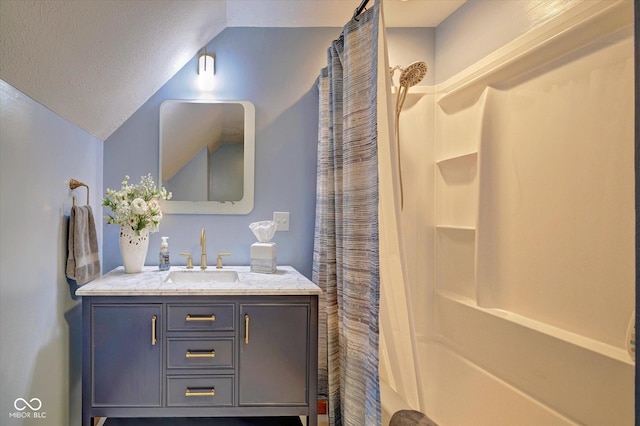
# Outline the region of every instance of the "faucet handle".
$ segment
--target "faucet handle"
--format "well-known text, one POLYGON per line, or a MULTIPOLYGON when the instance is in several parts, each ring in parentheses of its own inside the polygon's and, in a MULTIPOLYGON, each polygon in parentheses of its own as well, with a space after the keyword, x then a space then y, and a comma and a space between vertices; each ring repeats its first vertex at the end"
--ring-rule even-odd
POLYGON ((216 267, 217 269, 221 269, 223 267, 222 264, 222 257, 225 256, 231 256, 231 253, 218 253, 217 258, 217 262, 216 267))
POLYGON ((178 253, 182 256, 186 256, 187 258, 187 264, 186 269, 193 269, 193 265, 192 256, 190 253, 178 253))

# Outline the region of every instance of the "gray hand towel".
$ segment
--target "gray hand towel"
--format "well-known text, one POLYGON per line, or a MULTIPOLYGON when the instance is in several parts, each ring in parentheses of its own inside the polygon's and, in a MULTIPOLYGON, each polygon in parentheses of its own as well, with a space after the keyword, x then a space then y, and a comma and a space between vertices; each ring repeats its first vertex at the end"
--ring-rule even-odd
POLYGON ((84 206, 73 206, 70 215, 68 245, 68 255, 66 269, 66 274, 68 278, 75 280, 78 285, 84 284, 98 277, 100 273, 100 264, 98 252, 98 245, 94 219, 91 207, 88 205, 84 206))

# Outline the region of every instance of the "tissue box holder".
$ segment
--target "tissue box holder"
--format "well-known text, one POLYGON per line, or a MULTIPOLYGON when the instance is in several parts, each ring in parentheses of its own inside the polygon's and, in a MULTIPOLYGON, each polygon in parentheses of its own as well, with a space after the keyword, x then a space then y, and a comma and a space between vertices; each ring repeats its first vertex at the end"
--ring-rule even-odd
POLYGON ((254 243, 251 245, 250 254, 251 258, 250 263, 250 268, 251 272, 266 273, 273 273, 277 271, 276 251, 277 243, 269 242, 267 243, 254 243))

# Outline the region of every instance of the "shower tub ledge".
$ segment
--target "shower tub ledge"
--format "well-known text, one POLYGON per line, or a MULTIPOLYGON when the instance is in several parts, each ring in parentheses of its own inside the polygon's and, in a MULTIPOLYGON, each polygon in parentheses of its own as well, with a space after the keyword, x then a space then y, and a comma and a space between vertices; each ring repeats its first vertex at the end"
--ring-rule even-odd
POLYGON ((479 307, 473 300, 448 291, 437 291, 436 303, 437 340, 444 344, 452 356, 445 356, 441 350, 426 350, 430 373, 435 376, 424 380, 430 400, 436 401, 429 417, 439 422, 438 413, 445 413, 456 416, 464 412, 464 417, 441 420, 440 425, 456 424, 465 419, 477 419, 476 425, 493 423, 498 418, 512 424, 615 424, 633 424, 634 390, 634 363, 623 349, 501 309, 479 307), (509 394, 512 401, 492 394, 487 385, 474 386, 489 379, 509 394), (530 401, 517 410, 512 409, 519 399, 530 401), (466 384, 466 390, 452 384, 457 381, 466 384), (473 369, 477 370, 476 378, 468 378, 473 369), (447 410, 441 411, 438 404, 448 405, 447 410))

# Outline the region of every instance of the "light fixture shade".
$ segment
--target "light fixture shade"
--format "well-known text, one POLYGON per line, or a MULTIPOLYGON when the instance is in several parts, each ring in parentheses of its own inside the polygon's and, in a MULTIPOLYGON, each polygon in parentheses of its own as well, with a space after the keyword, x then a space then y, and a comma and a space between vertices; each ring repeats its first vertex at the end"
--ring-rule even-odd
POLYGON ((214 59, 213 55, 209 54, 202 54, 199 56, 198 67, 198 75, 204 75, 213 76, 215 73, 214 63, 214 59))

